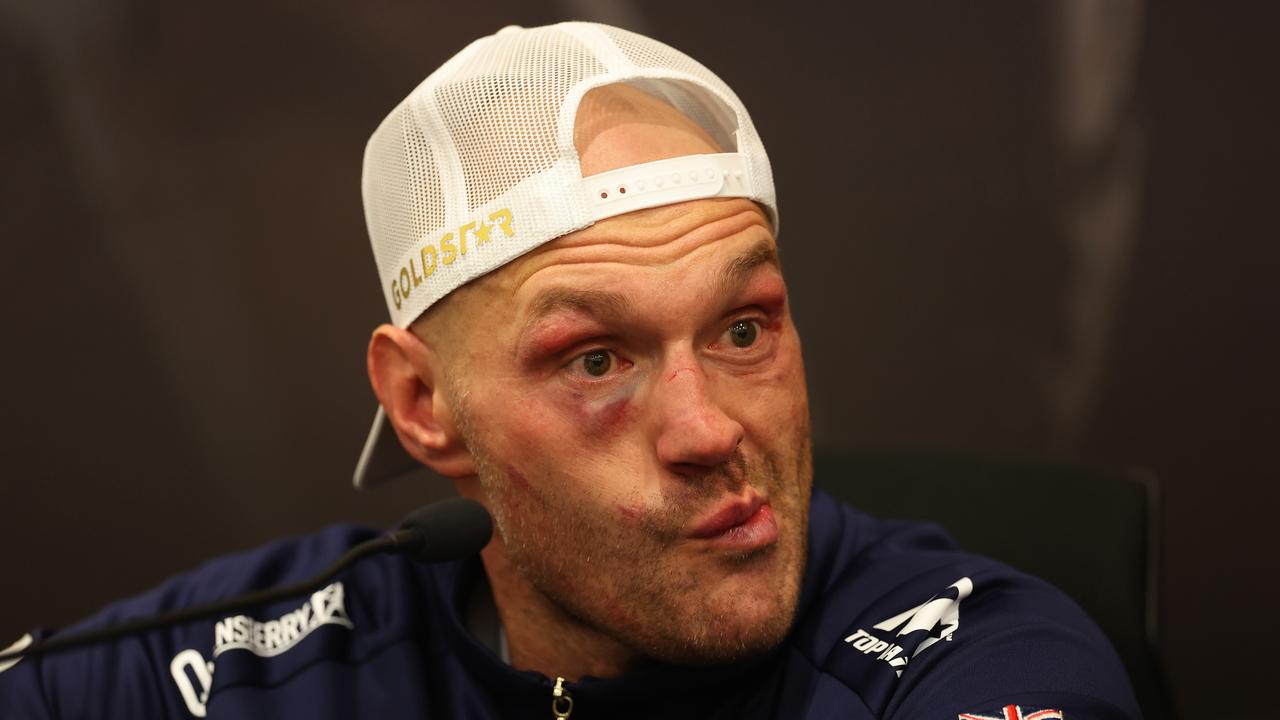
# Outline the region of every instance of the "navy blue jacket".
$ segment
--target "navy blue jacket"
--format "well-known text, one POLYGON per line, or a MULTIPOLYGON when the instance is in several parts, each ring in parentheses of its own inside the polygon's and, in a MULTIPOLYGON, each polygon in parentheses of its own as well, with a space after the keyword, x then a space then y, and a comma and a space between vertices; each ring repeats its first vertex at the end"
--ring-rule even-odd
MULTIPOLYGON (((1073 720, 1140 717, 1122 665, 1102 634, 1076 605, 1053 587, 990 560, 958 552, 949 538, 932 525, 876 520, 814 492, 811 513, 809 560, 795 627, 777 651, 743 664, 710 668, 653 667, 618 679, 586 679, 562 684, 573 703, 570 720, 601 718, 1069 718, 1073 720)), ((102 645, 21 660, 0 672, 0 718, 452 718, 552 718, 553 679, 509 667, 463 627, 464 603, 483 572, 477 559, 425 567, 396 555, 367 558, 311 597, 287 601, 241 616, 190 623, 102 645)), ((175 609, 312 576, 353 544, 375 536, 370 530, 341 525, 304 538, 281 541, 252 552, 219 559, 135 598, 118 603, 68 632, 175 609)))

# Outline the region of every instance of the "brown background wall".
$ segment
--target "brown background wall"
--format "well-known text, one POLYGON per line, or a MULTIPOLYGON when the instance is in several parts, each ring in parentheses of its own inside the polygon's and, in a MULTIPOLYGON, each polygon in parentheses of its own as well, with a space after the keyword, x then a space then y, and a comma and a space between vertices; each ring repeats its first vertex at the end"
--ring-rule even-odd
POLYGON ((0 494, 0 564, 6 575, 0 636, 65 622, 208 557, 344 519, 383 525, 447 489, 430 479, 357 495, 348 479, 375 404, 362 373, 367 333, 384 317, 359 205, 358 174, 364 140, 385 112, 435 66, 471 39, 511 22, 529 25, 573 17, 604 20, 650 33, 689 52, 722 75, 748 103, 771 153, 781 196, 784 256, 810 371, 817 441, 827 447, 946 447, 1154 468, 1167 487, 1166 663, 1185 717, 1270 717, 1275 619, 1277 389, 1277 152, 1273 5, 1110 1, 770 5, 650 2, 469 3, 319 3, 174 4, 145 0, 18 3, 0 0, 0 233, 6 248, 0 293, 4 332, 0 494))

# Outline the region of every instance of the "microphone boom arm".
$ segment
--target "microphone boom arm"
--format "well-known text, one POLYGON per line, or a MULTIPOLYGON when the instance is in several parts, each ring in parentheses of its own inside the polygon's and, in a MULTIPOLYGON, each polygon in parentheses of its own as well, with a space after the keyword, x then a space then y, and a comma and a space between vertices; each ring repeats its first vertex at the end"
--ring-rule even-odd
POLYGON ((155 616, 141 617, 75 634, 57 635, 16 650, 0 653, 0 663, 32 655, 45 654, 83 645, 113 640, 122 636, 238 611, 313 592, 323 586, 341 571, 362 558, 379 553, 403 553, 420 562, 429 563, 459 559, 479 552, 490 540, 492 533, 492 518, 481 504, 471 499, 457 497, 437 502, 411 513, 397 530, 359 544, 349 549, 320 573, 310 578, 287 585, 260 590, 155 616))
POLYGON ((252 607, 306 594, 322 587, 337 574, 358 560, 373 554, 411 550, 422 543, 422 531, 415 528, 401 529, 354 546, 318 574, 307 579, 286 585, 255 591, 228 599, 211 602, 159 615, 134 619, 70 635, 57 635, 14 651, 0 653, 0 663, 18 658, 50 653, 82 645, 113 640, 121 636, 231 613, 252 607))

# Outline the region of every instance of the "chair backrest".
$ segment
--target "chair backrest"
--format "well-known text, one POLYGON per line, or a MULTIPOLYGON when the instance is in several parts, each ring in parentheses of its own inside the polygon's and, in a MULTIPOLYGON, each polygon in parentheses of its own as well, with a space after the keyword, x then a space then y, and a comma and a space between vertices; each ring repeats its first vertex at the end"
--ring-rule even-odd
POLYGON ((1111 640, 1127 669, 1146 718, 1172 718, 1172 708, 1159 664, 1160 504, 1158 485, 1153 474, 1137 471, 1114 472, 1048 461, 994 459, 954 452, 885 450, 815 454, 815 483, 842 501, 876 516, 933 521, 944 527, 965 550, 991 557, 1056 585, 1079 603, 1111 640))

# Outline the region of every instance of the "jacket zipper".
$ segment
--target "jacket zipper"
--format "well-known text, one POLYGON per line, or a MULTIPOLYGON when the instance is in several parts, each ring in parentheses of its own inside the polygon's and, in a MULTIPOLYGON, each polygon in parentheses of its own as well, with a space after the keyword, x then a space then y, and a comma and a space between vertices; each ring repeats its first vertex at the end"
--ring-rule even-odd
POLYGON ((564 685, 565 681, 563 677, 557 677, 552 692, 552 700, 551 707, 553 716, 559 720, 568 720, 573 708, 573 699, 564 685))

